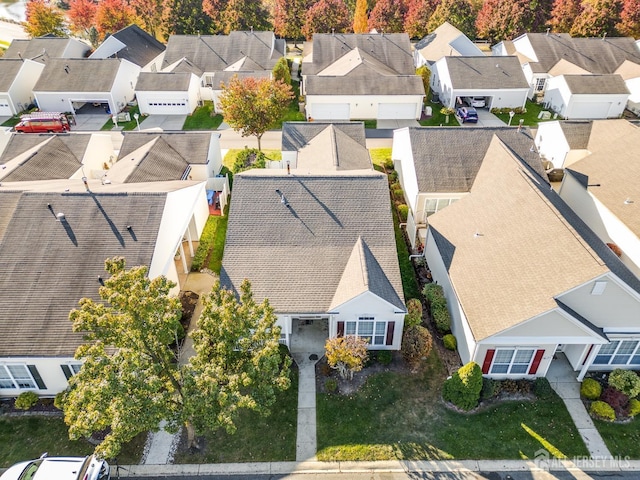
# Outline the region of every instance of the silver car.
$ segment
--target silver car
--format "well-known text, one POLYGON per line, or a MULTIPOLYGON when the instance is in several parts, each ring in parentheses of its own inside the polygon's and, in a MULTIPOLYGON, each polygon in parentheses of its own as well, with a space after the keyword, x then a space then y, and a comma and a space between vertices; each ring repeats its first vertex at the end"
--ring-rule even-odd
POLYGON ((110 468, 107 462, 99 459, 94 456, 80 457, 47 457, 45 453, 41 458, 34 460, 17 463, 9 468, 0 476, 0 480, 110 480, 110 468))

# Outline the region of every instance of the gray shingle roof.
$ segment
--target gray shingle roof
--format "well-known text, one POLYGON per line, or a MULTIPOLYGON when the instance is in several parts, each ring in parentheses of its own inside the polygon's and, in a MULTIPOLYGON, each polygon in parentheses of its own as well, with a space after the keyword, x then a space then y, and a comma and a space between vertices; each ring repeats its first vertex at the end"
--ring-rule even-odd
POLYGON ((212 132, 207 131, 201 132, 173 132, 169 133, 147 132, 124 132, 124 139, 119 152, 118 160, 124 159, 134 151, 157 138, 162 139, 172 149, 191 164, 206 164, 211 141, 211 136, 212 132))
POLYGON ((250 78, 271 78, 271 70, 263 70, 261 71, 257 71, 239 72, 235 71, 219 72, 215 72, 213 76, 213 89, 222 89, 222 84, 228 85, 233 78, 238 77, 239 79, 250 78))
POLYGON ((246 56, 266 70, 271 70, 279 58, 283 56, 285 48, 284 40, 276 40, 273 32, 257 31, 250 32, 246 31, 236 31, 226 35, 172 35, 169 39, 163 63, 163 69, 185 57, 205 72, 223 71, 246 56))
POLYGON ((421 78, 415 75, 400 75, 396 76, 382 75, 365 68, 358 67, 345 76, 306 76, 305 89, 307 95, 424 95, 424 85, 421 78))
POLYGON ((573 149, 585 149, 587 148, 592 128, 592 121, 572 121, 568 120, 559 122, 560 127, 570 148, 573 149))
POLYGON ((640 64, 640 53, 633 38, 629 37, 583 38, 573 38, 565 33, 560 34, 526 33, 528 38, 535 52, 538 62, 531 63, 531 67, 534 72, 547 72, 559 61, 564 59, 592 73, 599 74, 613 74, 619 66, 627 60, 640 64))
MULTIPOLYGON (((38 60, 44 62, 52 58, 60 58, 64 55, 65 51, 68 47, 70 42, 79 42, 75 39, 47 36, 28 39, 14 39, 3 55, 3 58, 18 58, 38 60)), ((87 44, 86 51, 91 50, 87 44)))
POLYGON ((339 123, 317 122, 284 122, 282 134, 282 151, 296 151, 308 144, 310 140, 314 138, 323 131, 331 124, 334 129, 342 131, 359 144, 366 148, 366 140, 363 122, 345 122, 339 123))
POLYGON ((113 57, 125 59, 141 67, 143 67, 152 61, 165 50, 166 46, 136 25, 132 24, 113 34, 112 36, 127 46, 117 52, 117 54, 113 57))
POLYGON ((191 73, 185 73, 169 72, 165 73, 157 72, 141 72, 136 83, 136 91, 182 91, 187 92, 190 83, 191 73))
POLYGON ((360 175, 302 176, 252 171, 234 176, 234 198, 231 206, 221 274, 221 284, 236 289, 246 276, 251 282, 256 300, 268 299, 278 313, 321 313, 329 311, 341 280, 360 237, 381 269, 377 270, 368 253, 364 254, 370 271, 377 278, 368 280, 372 287, 384 283, 383 274, 393 287, 395 298, 385 298, 393 304, 403 300, 402 287, 396 252, 387 181, 385 176, 375 172, 360 175), (277 190, 284 194, 289 207, 283 204, 277 190))
POLYGON ((8 92, 9 88, 13 85, 15 79, 23 65, 23 60, 18 59, 0 58, 0 92, 8 92))
MULTIPOLYGON (((30 134, 28 135, 12 135, 5 149, 0 157, 0 164, 4 164, 28 151, 37 147, 37 151, 46 151, 48 155, 53 155, 53 158, 58 158, 56 149, 66 152, 73 159, 81 160, 84 156, 91 137, 91 134, 30 134), (52 138, 56 141, 52 144, 56 148, 47 147, 52 138)), ((42 172, 31 172, 41 178, 61 178, 55 177, 56 173, 49 171, 49 167, 44 164, 42 172)))
POLYGON ((614 74, 610 75, 563 75, 571 93, 576 94, 628 94, 629 92, 624 81, 620 75, 614 74))
MULTIPOLYGON (((21 194, 13 209, 0 208, 0 225, 8 223, 0 243, 0 318, 0 351, 5 356, 25 356, 40 355, 53 356, 72 355, 82 342, 82 333, 72 333, 68 315, 82 297, 98 298, 99 276, 105 277, 104 259, 118 255, 124 256, 129 266, 150 264, 166 199, 166 193, 141 194, 30 193, 26 192, 21 194), (65 222, 56 221, 56 213, 65 213, 65 222), (134 236, 125 226, 132 225, 134 236)), ((0 206, 8 200, 15 200, 16 194, 0 192, 0 206)))
POLYGON ((172 72, 179 73, 194 73, 197 77, 201 77, 204 72, 200 68, 193 64, 189 59, 183 58, 172 70, 172 72))
POLYGON ((160 181, 178 180, 183 178, 189 166, 189 162, 174 149, 162 138, 157 138, 153 145, 140 161, 134 171, 126 178, 125 183, 138 183, 160 181))
POLYGON ((531 168, 546 182, 546 176, 539 155, 530 149, 534 144, 532 134, 528 128, 519 129, 508 127, 465 128, 449 127, 432 127, 422 128, 409 128, 411 144, 419 191, 424 192, 466 192, 470 191, 495 134, 525 164, 531 168))
POLYGON ((61 59, 51 58, 46 62, 42 73, 34 88, 34 92, 107 92, 111 90, 122 60, 116 59, 61 59))
POLYGON ((519 61, 516 56, 491 57, 483 56, 471 57, 449 56, 445 58, 453 87, 457 89, 510 89, 527 89, 529 86, 519 61))

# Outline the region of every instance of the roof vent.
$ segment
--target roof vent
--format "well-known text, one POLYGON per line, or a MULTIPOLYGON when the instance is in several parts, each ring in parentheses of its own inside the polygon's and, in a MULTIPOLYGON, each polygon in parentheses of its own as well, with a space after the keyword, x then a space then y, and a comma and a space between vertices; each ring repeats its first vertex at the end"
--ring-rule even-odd
POLYGON ((60 212, 56 215, 56 220, 61 222, 66 220, 65 215, 64 213, 60 212))

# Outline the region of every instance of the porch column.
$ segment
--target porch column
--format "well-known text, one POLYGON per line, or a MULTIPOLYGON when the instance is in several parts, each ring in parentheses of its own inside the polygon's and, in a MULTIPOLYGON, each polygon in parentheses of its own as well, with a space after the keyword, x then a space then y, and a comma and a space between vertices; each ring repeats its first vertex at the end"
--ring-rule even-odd
POLYGON ((580 383, 583 379, 596 356, 599 352, 602 345, 600 344, 594 344, 592 349, 586 360, 583 365, 577 378, 580 383))
POLYGON ((186 232, 187 234, 187 238, 189 246, 189 249, 191 257, 194 257, 195 253, 194 253, 192 237, 191 236, 190 228, 188 227, 186 232))
POLYGON ((189 272, 185 256, 185 254, 182 242, 180 242, 179 247, 180 254, 181 256, 181 260, 183 268, 183 273, 188 274, 189 272))

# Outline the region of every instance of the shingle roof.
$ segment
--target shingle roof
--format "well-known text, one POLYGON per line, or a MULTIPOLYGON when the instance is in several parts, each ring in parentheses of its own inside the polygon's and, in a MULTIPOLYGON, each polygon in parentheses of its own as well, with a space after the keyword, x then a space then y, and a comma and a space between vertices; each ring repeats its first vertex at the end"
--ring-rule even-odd
POLYGON ((47 61, 40 77, 34 88, 34 92, 107 92, 111 90, 122 61, 118 59, 56 59, 52 58, 47 61))
POLYGON ((374 172, 359 175, 299 176, 267 171, 261 172, 251 171, 234 176, 234 199, 231 205, 221 276, 222 285, 236 289, 246 276, 251 282, 256 300, 268 299, 278 313, 321 313, 329 311, 348 264, 353 261, 354 248, 361 237, 370 253, 364 253, 369 274, 377 278, 369 278, 370 289, 376 287, 374 293, 382 292, 378 285, 385 282, 381 275, 393 286, 394 296, 386 300, 401 308, 403 298, 401 281, 396 252, 387 181, 384 175, 374 172), (284 195, 288 206, 284 205, 276 189, 284 195), (380 266, 378 271, 372 259, 380 266))
POLYGON ((408 35, 404 33, 396 33, 392 34, 313 34, 313 54, 312 63, 304 63, 303 75, 315 75, 342 57, 352 49, 359 48, 401 75, 408 75, 415 74, 411 46, 408 35))
POLYGON ((564 75, 564 78, 571 93, 576 94, 628 94, 629 92, 624 81, 620 75, 613 74, 611 75, 564 75))
POLYGON ((482 55, 482 51, 467 37, 459 30, 448 22, 445 22, 422 39, 415 45, 415 50, 419 52, 428 62, 432 63, 445 56, 461 55, 466 56, 477 56, 482 55))
POLYGON ((156 138, 152 146, 140 160, 137 166, 130 175, 126 178, 125 183, 137 183, 174 180, 183 179, 189 167, 189 162, 174 149, 162 138, 156 138))
POLYGON ((568 144, 571 149, 586 149, 587 147, 593 125, 591 121, 560 121, 559 125, 563 133, 568 144))
POLYGON ((141 67, 143 67, 152 61, 165 50, 166 46, 136 25, 132 24, 111 35, 126 46, 118 51, 114 57, 127 60, 141 67))
POLYGON ((9 89, 13 84, 23 64, 23 60, 18 59, 0 58, 0 92, 8 92, 9 89))
POLYGON ((492 57, 482 56, 471 57, 449 56, 445 58, 453 88, 460 89, 507 89, 511 88, 518 89, 527 89, 529 86, 519 61, 515 56, 492 57))
MULTIPOLYGON (((0 164, 6 164, 32 149, 39 152, 47 152, 46 155, 52 155, 52 158, 62 158, 57 155, 67 155, 72 159, 81 160, 84 156, 91 137, 91 134, 76 134, 72 135, 64 134, 31 134, 27 135, 12 135, 5 149, 0 157, 0 164), (55 148, 48 146, 51 141, 54 141, 55 148)), ((41 178, 61 178, 54 176, 58 174, 51 170, 47 165, 43 165, 43 170, 39 172, 31 172, 35 175, 41 178)))
POLYGON ((424 192, 466 192, 470 191, 495 135, 527 165, 546 181, 546 176, 539 155, 530 148, 534 145, 532 134, 528 128, 519 129, 508 127, 490 127, 480 128, 434 127, 422 128, 409 128, 410 138, 419 191, 424 192))
POLYGON ((187 91, 190 85, 191 73, 183 73, 169 72, 165 73, 157 72, 141 72, 136 83, 136 91, 187 91))
POLYGON ((284 122, 282 134, 282 151, 294 151, 298 150, 306 145, 321 132, 325 130, 328 126, 333 125, 334 129, 341 130, 360 145, 366 148, 366 140, 363 122, 342 122, 338 123, 318 122, 284 122))
POLYGON ((273 32, 257 31, 236 31, 226 35, 172 35, 169 39, 163 63, 163 69, 185 57, 206 72, 223 71, 246 56, 266 70, 271 70, 279 58, 283 56, 285 47, 284 40, 276 40, 273 32))
POLYGON ((429 218, 430 226, 475 339, 481 340, 557 307, 554 297, 612 270, 607 263, 613 265, 622 279, 633 281, 633 288, 638 288, 638 283, 615 256, 578 218, 564 203, 557 194, 535 176, 522 169, 519 162, 494 138, 491 152, 483 162, 470 194, 429 218), (538 268, 542 255, 553 268, 552 275, 538 268))
MULTIPOLYGON (((48 36, 29 39, 14 39, 4 53, 3 58, 18 58, 38 60, 43 62, 53 58, 58 58, 62 57, 65 51, 71 42, 81 43, 74 39, 48 36)), ((86 51, 89 51, 90 48, 87 44, 86 51)))
POLYGON ((365 66, 360 66, 353 70, 347 76, 306 76, 305 89, 307 95, 424 95, 424 85, 421 78, 416 75, 404 75, 392 76, 379 74, 365 66))
POLYGON ((208 131, 201 132, 173 132, 169 133, 147 132, 124 132, 124 138, 118 156, 118 160, 123 159, 142 146, 157 138, 161 139, 181 156, 189 161, 190 164, 206 164, 211 141, 212 132, 208 131))
MULTIPOLYGON (((53 356, 72 355, 82 342, 82 333, 72 333, 68 315, 82 297, 98 298, 98 276, 105 276, 104 259, 118 255, 124 256, 129 266, 150 264, 166 199, 166 193, 141 194, 32 193, 21 193, 13 209, 0 208, 0 224, 8 223, 0 243, 0 318, 0 350, 4 356, 29 356, 40 355, 53 356), (64 213, 65 221, 56 221, 56 213, 64 213), (126 225, 132 225, 135 236, 126 229, 126 225)), ((10 200, 15 201, 16 193, 0 193, 0 206, 10 200)))
POLYGON ((229 71, 215 72, 213 75, 213 89, 222 89, 222 84, 228 85, 233 78, 236 77, 240 79, 249 78, 271 78, 271 70, 264 70, 262 71, 253 71, 245 72, 233 71, 229 71))
POLYGON ((533 72, 547 72, 559 61, 563 59, 579 66, 592 73, 599 74, 612 74, 626 59, 636 63, 640 63, 640 53, 633 38, 629 37, 583 38, 573 38, 565 33, 558 34, 528 33, 524 35, 529 39, 538 61, 530 64, 533 72))
POLYGON ((172 70, 172 72, 177 73, 194 73, 197 77, 201 77, 204 72, 200 68, 193 64, 190 60, 184 58, 176 64, 172 70))

